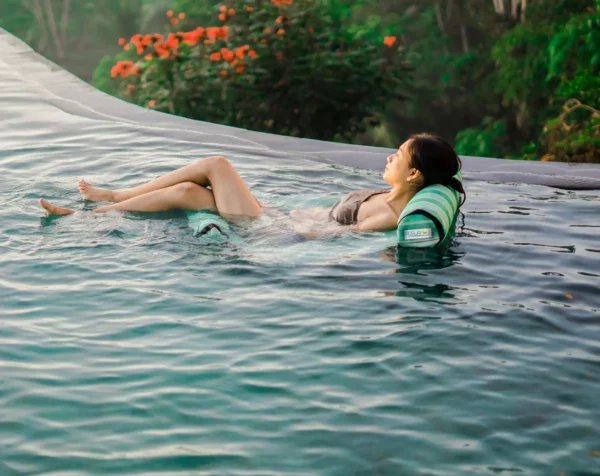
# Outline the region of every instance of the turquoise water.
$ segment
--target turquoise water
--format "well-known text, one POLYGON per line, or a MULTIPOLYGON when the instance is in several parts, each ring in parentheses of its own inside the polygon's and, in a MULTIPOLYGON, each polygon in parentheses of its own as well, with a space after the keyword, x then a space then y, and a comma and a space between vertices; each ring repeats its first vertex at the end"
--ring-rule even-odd
POLYGON ((82 214, 45 219, 35 200, 40 197, 82 210, 94 206, 81 200, 75 186, 80 175, 101 186, 130 187, 203 156, 227 155, 260 199, 284 210, 334 203, 346 190, 384 186, 378 174, 316 163, 223 138, 207 138, 200 144, 168 137, 170 133, 104 119, 80 117, 54 106, 51 97, 34 97, 17 77, 0 92, 0 271, 2 326, 0 333, 0 474, 102 475, 106 474, 335 475, 600 474, 600 295, 599 192, 564 192, 537 186, 468 182, 465 218, 452 247, 443 255, 395 252, 393 234, 360 235, 319 242, 299 242, 285 220, 267 217, 239 230, 239 239, 221 246, 193 237, 184 214, 82 214))

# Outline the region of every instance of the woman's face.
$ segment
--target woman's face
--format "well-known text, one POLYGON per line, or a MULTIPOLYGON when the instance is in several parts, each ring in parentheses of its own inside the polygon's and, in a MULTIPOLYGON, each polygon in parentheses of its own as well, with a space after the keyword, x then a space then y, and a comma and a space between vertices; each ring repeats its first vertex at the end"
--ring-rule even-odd
POLYGON ((410 158, 408 149, 410 144, 410 139, 400 146, 398 150, 387 158, 387 162, 383 176, 383 179, 392 186, 406 186, 415 177, 416 169, 410 167, 410 158))

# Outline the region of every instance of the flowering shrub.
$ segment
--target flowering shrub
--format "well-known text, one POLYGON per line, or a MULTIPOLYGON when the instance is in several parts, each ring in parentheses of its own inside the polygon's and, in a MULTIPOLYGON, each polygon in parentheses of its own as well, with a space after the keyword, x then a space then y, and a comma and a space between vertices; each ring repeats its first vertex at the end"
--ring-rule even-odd
POLYGON ((165 34, 138 34, 118 41, 125 51, 116 58, 103 60, 95 74, 97 86, 132 102, 159 110, 201 120, 268 132, 321 139, 349 140, 368 126, 377 124, 388 100, 399 97, 407 69, 402 58, 402 47, 393 36, 382 37, 375 31, 363 31, 359 34, 351 33, 329 15, 326 5, 312 0, 230 0, 214 9, 214 24, 199 26, 184 12, 167 11, 168 25, 165 34), (111 85, 106 79, 109 60, 111 85))

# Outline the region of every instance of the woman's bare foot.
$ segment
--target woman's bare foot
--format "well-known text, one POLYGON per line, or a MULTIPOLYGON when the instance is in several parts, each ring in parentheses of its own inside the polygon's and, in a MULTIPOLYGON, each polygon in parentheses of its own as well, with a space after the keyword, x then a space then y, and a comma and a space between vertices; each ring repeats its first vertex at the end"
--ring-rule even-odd
POLYGON ((39 203, 46 211, 50 215, 68 215, 76 213, 76 211, 71 209, 54 206, 44 199, 39 199, 39 203))
POLYGON ((94 187, 82 178, 78 183, 78 187, 80 192, 86 200, 95 201, 97 202, 102 201, 114 202, 114 191, 107 189, 100 188, 94 187))

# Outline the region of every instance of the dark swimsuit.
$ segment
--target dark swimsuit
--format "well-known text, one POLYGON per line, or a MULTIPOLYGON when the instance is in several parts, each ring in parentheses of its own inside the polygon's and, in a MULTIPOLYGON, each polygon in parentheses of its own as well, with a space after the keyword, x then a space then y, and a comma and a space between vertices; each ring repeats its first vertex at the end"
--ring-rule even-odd
POLYGON ((358 219, 358 214, 360 206, 372 196, 388 192, 389 190, 378 191, 372 190, 357 190, 349 193, 335 204, 330 211, 329 218, 332 221, 336 221, 342 225, 353 225, 357 223, 358 219))

